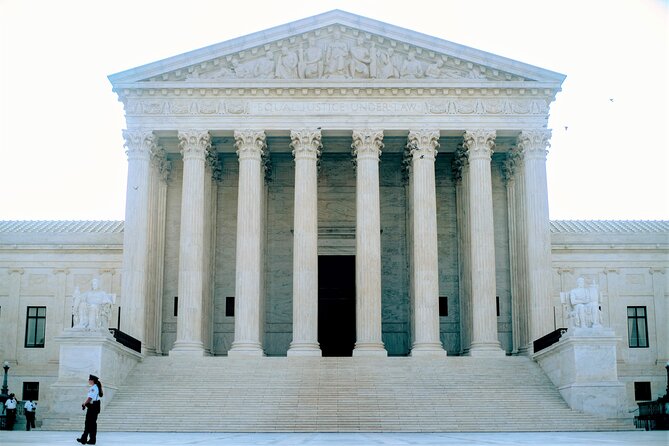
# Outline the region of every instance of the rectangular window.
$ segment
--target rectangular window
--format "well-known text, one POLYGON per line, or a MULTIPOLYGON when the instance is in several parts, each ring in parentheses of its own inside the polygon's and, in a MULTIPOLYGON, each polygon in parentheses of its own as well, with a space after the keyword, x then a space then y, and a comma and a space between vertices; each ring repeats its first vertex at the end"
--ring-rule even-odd
POLYGON ((177 317, 178 315, 178 296, 175 296, 174 299, 173 309, 173 313, 174 317, 177 317))
POLYGON ((45 344, 46 309, 46 307, 27 307, 26 331, 25 340, 25 348, 43 348, 45 344))
POLYGON ((234 297, 230 296, 227 296, 226 299, 225 312, 225 316, 228 317, 234 317, 234 297))
POLYGON ((39 400, 39 382, 23 382, 23 389, 22 400, 24 401, 31 400, 35 400, 33 401, 39 400))
POLYGON ((629 346, 631 348, 649 348, 648 338, 647 317, 646 307, 643 306, 627 307, 628 334, 629 346))
POLYGON ((500 317, 500 303, 499 296, 496 296, 496 316, 500 317))
POLYGON ((634 382, 634 387, 635 401, 651 401, 651 386, 650 382, 634 382))
POLYGON ((440 296, 439 299, 439 316, 442 317, 447 317, 448 315, 448 297, 446 296, 440 296))

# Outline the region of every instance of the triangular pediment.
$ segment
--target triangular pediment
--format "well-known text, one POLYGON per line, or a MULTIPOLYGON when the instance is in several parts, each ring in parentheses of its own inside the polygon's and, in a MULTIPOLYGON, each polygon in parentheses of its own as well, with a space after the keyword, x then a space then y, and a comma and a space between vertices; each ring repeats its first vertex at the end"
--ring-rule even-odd
POLYGON ((302 82, 328 83, 337 82, 422 82, 433 81, 467 83, 519 83, 526 82, 561 85, 564 75, 440 39, 338 10, 329 12, 207 47, 109 76, 115 87, 122 86, 173 83, 188 84, 217 83, 250 83, 261 84, 291 82, 298 84, 302 82))

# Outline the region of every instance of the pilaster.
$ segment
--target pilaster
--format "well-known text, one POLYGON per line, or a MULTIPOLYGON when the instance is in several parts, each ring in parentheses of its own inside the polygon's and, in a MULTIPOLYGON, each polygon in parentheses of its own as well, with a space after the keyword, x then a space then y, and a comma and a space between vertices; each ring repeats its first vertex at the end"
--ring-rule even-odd
POLYGON ((354 158, 356 162, 356 340, 353 356, 387 356, 382 339, 381 267, 380 209, 379 174, 379 159, 383 145, 383 130, 355 130, 352 135, 353 141, 352 146, 354 158))
POLYGON ((293 251, 293 339, 287 352, 288 356, 322 356, 318 341, 318 261, 317 240, 318 234, 317 211, 317 163, 322 145, 320 130, 291 130, 291 145, 295 162, 294 238, 293 251))
POLYGON ((262 339, 263 329, 261 322, 263 269, 264 229, 264 174, 263 155, 267 149, 264 132, 256 130, 234 131, 235 144, 239 161, 239 175, 237 225, 235 313, 235 325, 234 340, 227 356, 263 356, 262 339))
POLYGON ((469 164, 470 226, 472 314, 473 327, 471 345, 469 353, 472 356, 501 356, 505 354, 500 345, 497 334, 496 305, 496 293, 493 206, 492 201, 491 160, 496 134, 494 130, 479 129, 463 133, 464 146, 467 151, 469 164))
POLYGON ((407 146, 410 168, 410 183, 412 207, 411 223, 413 240, 411 258, 412 267, 413 309, 413 342, 411 352, 411 356, 437 355, 442 356, 446 354, 442 346, 440 338, 438 299, 439 292, 438 271, 438 257, 436 207, 435 162, 438 147, 439 131, 429 130, 409 131, 407 146))
POLYGON ((3 337, 7 336, 2 343, 7 347, 4 353, 4 360, 8 361, 12 366, 18 364, 18 352, 21 341, 20 332, 18 324, 21 319, 20 312, 21 288, 21 283, 24 272, 24 268, 9 268, 8 272, 9 274, 8 304, 6 309, 7 315, 6 320, 10 322, 8 327, 3 327, 3 337))
POLYGON ((650 268, 650 272, 652 279, 653 301, 657 314, 655 318, 656 338, 658 341, 658 357, 657 362, 660 364, 666 364, 669 360, 669 327, 666 321, 669 321, 669 299, 666 294, 667 288, 667 277, 665 268, 650 268))

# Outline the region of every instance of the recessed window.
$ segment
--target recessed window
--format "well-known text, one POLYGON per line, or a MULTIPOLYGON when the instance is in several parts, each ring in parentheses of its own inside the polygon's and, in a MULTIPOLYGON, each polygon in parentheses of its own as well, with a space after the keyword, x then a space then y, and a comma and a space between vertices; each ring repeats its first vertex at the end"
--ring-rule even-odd
POLYGON ((228 317, 234 317, 234 300, 235 300, 234 296, 228 296, 226 297, 225 310, 225 316, 228 317))
POLYGON ((633 307, 627 307, 628 334, 629 346, 631 348, 645 348, 649 347, 648 339, 647 316, 646 306, 635 306, 633 307))
POLYGON ((22 399, 23 401, 32 400, 39 400, 39 382, 23 382, 23 388, 22 399))
POLYGON ((43 348, 45 344, 46 309, 46 307, 27 307, 26 329, 25 340, 25 348, 43 348))
POLYGON ((174 297, 173 310, 173 316, 176 317, 178 316, 178 296, 176 296, 174 297))
POLYGON ((500 301, 499 296, 496 296, 496 316, 500 317, 500 301))
POLYGON ((634 382, 634 387, 635 401, 651 401, 651 386, 650 382, 634 382))
POLYGON ((439 299, 439 316, 442 317, 447 317, 448 315, 448 297, 446 296, 440 296, 439 299))

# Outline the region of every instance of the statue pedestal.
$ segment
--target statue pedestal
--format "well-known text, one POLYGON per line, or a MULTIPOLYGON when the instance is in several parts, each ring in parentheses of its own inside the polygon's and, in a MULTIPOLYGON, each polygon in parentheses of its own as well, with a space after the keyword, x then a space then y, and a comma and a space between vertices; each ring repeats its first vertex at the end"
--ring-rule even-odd
POLYGON ((619 339, 610 328, 579 328, 571 329, 560 338, 559 342, 532 355, 559 390, 562 396, 571 408, 590 414, 605 417, 629 417, 625 410, 625 386, 617 378, 616 344, 619 339))
POLYGON ((65 329, 61 336, 55 338, 56 342, 60 342, 59 372, 57 381, 50 388, 50 397, 47 402, 48 407, 44 417, 44 429, 58 428, 59 420, 82 414, 81 405, 86 398, 88 387, 87 381, 90 374, 98 376, 102 384, 104 395, 102 399, 102 408, 109 402, 134 366, 143 359, 142 355, 118 343, 107 330, 89 330, 65 329))

